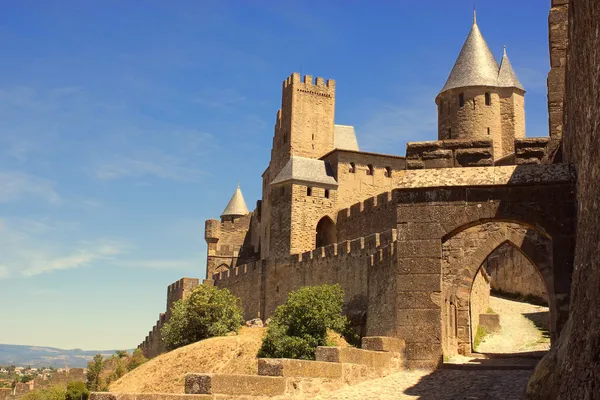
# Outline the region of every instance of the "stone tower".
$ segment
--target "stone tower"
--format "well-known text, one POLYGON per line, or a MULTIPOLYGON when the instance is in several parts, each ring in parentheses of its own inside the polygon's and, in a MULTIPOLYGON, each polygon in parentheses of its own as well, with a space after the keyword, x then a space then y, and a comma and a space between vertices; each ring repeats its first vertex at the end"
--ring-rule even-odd
POLYGON ((335 80, 326 80, 318 76, 314 83, 311 75, 306 75, 302 81, 299 73, 294 73, 283 82, 281 108, 277 113, 274 138, 272 148, 270 169, 275 176, 287 162, 292 154, 308 158, 317 158, 334 149, 335 80))
POLYGON ((493 139, 495 161, 514 152, 514 138, 525 138, 524 88, 516 76, 505 50, 500 66, 494 57, 480 31, 474 14, 473 24, 446 83, 436 98, 438 109, 438 139, 493 139))
POLYGON ((307 75, 301 80, 300 73, 294 73, 282 83, 282 98, 281 107, 277 112, 269 167, 263 174, 263 186, 260 216, 260 240, 261 258, 279 258, 289 256, 290 252, 302 250, 308 247, 308 239, 303 240, 294 237, 300 232, 297 220, 308 211, 308 207, 292 206, 302 192, 305 196, 314 189, 315 195, 324 196, 337 185, 328 179, 330 172, 319 158, 335 148, 334 124, 335 98, 335 81, 318 77, 313 81, 312 76, 307 75), (305 172, 312 169, 318 172, 319 178, 327 183, 315 182, 313 177, 304 176, 305 172))

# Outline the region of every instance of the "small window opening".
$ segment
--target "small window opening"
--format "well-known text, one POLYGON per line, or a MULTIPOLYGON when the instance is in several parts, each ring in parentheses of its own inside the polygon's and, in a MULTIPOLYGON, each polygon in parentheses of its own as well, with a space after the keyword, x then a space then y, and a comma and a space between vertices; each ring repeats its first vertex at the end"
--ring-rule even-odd
POLYGON ((366 167, 368 167, 367 171, 367 175, 373 175, 373 165, 370 164, 366 167))
POLYGON ((459 95, 459 106, 462 107, 464 106, 464 94, 462 93, 460 94, 459 95))
POLYGON ((486 106, 490 106, 491 104, 491 97, 490 93, 485 93, 485 104, 486 106))
POLYGON ((312 196, 312 187, 307 187, 307 196, 312 196))
POLYGON ((392 174, 392 170, 391 167, 385 167, 385 171, 384 175, 385 177, 390 178, 392 174))
POLYGON ((284 133, 283 138, 283 143, 286 144, 287 142, 287 133, 284 133))
POLYGON ((490 135, 491 134, 491 130, 489 126, 487 129, 487 134, 490 135))
POLYGON ((356 168, 355 163, 351 162, 350 165, 349 171, 350 173, 354 173, 356 172, 356 168))
POLYGON ((280 190, 280 194, 282 197, 285 193, 285 187, 281 187, 280 190))
POLYGON ((452 137, 452 135, 451 128, 448 128, 448 138, 451 139, 452 137))
POLYGON ((313 133, 312 135, 312 140, 316 139, 315 138, 315 136, 313 133))
POLYGON ((324 197, 328 199, 330 194, 329 195, 329 191, 327 188, 324 192, 324 197))

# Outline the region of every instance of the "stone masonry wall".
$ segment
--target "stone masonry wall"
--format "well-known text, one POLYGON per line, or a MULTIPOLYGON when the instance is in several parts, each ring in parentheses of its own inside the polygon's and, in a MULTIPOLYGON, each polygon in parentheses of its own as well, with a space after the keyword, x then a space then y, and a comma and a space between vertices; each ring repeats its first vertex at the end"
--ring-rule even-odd
POLYGON ((205 226, 205 238, 207 242, 207 277, 210 277, 219 267, 223 265, 228 268, 235 265, 251 261, 258 257, 251 242, 250 228, 251 220, 254 218, 252 213, 248 214, 232 221, 207 220, 205 226))
POLYGON ((311 187, 311 194, 308 196, 308 186, 291 184, 292 193, 291 214, 291 234, 289 251, 285 256, 300 253, 314 249, 316 246, 316 228, 319 221, 324 217, 329 216, 335 224, 336 218, 335 212, 336 208, 337 190, 329 190, 329 198, 325 197, 325 188, 319 187, 311 187))
MULTIPOLYGON (((565 161, 574 164, 577 171, 577 224, 570 314, 558 344, 540 362, 529 381, 526 399, 597 399, 600 392, 600 302, 600 252, 598 246, 600 242, 600 53, 600 3, 596 0, 573 0, 568 7, 568 40, 563 147, 565 161)), ((556 17, 555 9, 568 1, 553 0, 550 18, 556 17)))
POLYGON ((568 18, 569 0, 551 0, 551 9, 548 18, 549 48, 550 58, 550 70, 547 77, 548 97, 549 129, 549 135, 551 139, 549 157, 559 162, 561 161, 561 151, 563 132, 563 112, 565 92, 565 80, 567 57, 568 33, 568 18))
POLYGON ((509 244, 505 244, 494 251, 486 260, 484 265, 487 272, 490 277, 491 289, 502 293, 506 293, 523 297, 528 296, 532 296, 541 301, 547 302, 547 290, 544 282, 539 273, 529 260, 524 256, 520 250, 509 244))
POLYGON ((474 341, 479 325, 479 314, 485 314, 489 308, 490 290, 490 278, 487 274, 484 268, 481 268, 474 279, 470 299, 470 311, 472 331, 472 346, 474 345, 474 341))
POLYGON ((349 207, 353 204, 387 191, 388 192, 394 188, 394 178, 399 174, 404 173, 405 167, 405 161, 404 157, 392 156, 341 150, 336 150, 321 158, 330 162, 338 182, 336 207, 340 209, 349 207), (373 174, 369 176, 368 171, 369 164, 373 167, 373 174), (351 172, 351 163, 354 163, 354 172, 351 172), (387 167, 391 173, 388 177, 386 169, 387 167))

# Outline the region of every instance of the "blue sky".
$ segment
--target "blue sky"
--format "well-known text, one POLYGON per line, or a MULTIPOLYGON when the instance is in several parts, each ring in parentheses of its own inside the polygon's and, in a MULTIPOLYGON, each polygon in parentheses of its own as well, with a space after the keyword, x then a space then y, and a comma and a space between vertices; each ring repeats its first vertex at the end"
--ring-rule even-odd
MULTIPOLYGON (((206 247, 203 237, 204 220, 219 217, 239 181, 250 209, 260 196, 261 174, 267 166, 282 81, 294 71, 337 80, 336 123, 355 125, 362 150, 404 155, 406 142, 436 139, 436 111, 434 98, 444 83, 471 26, 473 0, 387 1, 143 1, 28 1, 4 2, 0 16, 0 302, 2 309, 0 343, 95 349, 132 348, 140 343, 165 307, 167 285, 184 276, 204 278, 206 247)), ((505 44, 512 63, 526 90, 527 136, 547 136, 545 77, 548 71, 547 26, 548 0, 477 1, 479 28, 499 61, 505 44)))

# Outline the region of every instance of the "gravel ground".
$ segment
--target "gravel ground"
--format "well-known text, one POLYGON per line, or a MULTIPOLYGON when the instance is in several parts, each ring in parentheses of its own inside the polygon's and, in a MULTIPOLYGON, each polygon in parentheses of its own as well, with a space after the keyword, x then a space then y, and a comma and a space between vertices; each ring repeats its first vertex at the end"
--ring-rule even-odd
POLYGON ((490 299, 490 306, 496 313, 500 315, 500 322, 501 328, 500 332, 488 335, 482 342, 476 350, 481 353, 513 353, 546 350, 550 349, 550 340, 547 334, 549 310, 548 307, 539 306, 531 304, 514 301, 492 296, 490 299), (539 328, 546 330, 546 335, 544 335, 544 331, 539 328))

